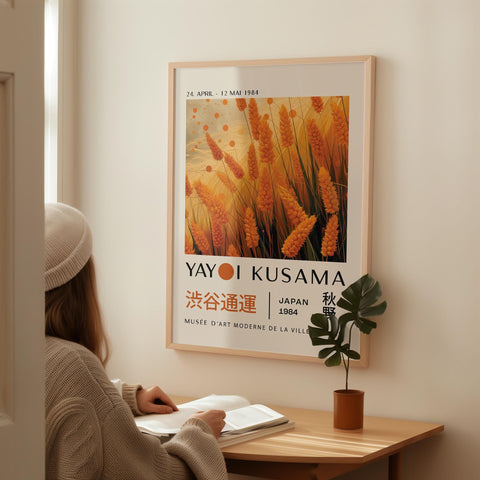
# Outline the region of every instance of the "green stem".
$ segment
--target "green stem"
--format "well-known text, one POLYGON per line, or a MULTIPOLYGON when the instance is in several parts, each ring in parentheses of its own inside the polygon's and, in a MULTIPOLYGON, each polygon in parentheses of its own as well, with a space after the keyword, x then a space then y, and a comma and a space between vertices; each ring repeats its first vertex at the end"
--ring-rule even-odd
MULTIPOLYGON (((351 357, 347 356, 347 364, 345 368, 346 368, 346 389, 348 392, 348 382, 349 372, 350 362, 350 358, 351 357)), ((351 343, 352 329, 354 325, 353 321, 350 327, 349 332, 348 349, 350 349, 351 343)))
POLYGON ((346 374, 345 388, 348 392, 348 382, 349 368, 349 364, 345 361, 345 357, 342 353, 342 359, 344 366, 346 374))

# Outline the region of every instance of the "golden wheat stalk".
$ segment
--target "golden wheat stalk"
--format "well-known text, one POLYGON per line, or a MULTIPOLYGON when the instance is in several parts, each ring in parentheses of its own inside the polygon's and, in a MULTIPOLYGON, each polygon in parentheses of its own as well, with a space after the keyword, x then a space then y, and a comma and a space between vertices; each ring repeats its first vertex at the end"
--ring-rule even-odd
POLYGON ((279 124, 281 140, 281 145, 287 148, 294 144, 294 138, 291 123, 288 112, 285 106, 282 103, 279 113, 280 120, 279 124))
POLYGON ((245 212, 244 223, 245 234, 247 246, 250 248, 257 248, 259 240, 259 236, 256 222, 253 210, 248 206, 245 212))
POLYGON ((211 250, 210 245, 206 236, 199 225, 191 221, 191 232, 194 240, 196 244, 201 253, 205 255, 211 255, 211 250))
POLYGON ((296 256, 308 237, 312 230, 314 226, 317 218, 314 214, 301 222, 290 234, 285 241, 282 247, 282 253, 288 258, 292 258, 296 256))
POLYGON ((275 158, 274 153, 274 148, 272 138, 273 133, 268 124, 268 118, 263 117, 260 123, 259 128, 259 142, 260 158, 262 162, 267 163, 273 163, 275 158))
POLYGON ((256 101, 254 98, 250 98, 248 106, 248 112, 250 124, 252 135, 255 140, 259 140, 259 131, 260 117, 258 111, 258 106, 256 101))
POLYGON ((307 133, 311 147, 313 156, 319 165, 323 162, 325 155, 325 147, 323 138, 319 129, 314 120, 310 119, 307 123, 306 127, 307 133))
POLYGON ((207 143, 209 146, 214 159, 217 160, 221 160, 223 157, 223 153, 222 151, 215 141, 210 135, 207 131, 206 136, 207 143))
POLYGON ((230 192, 234 193, 238 190, 236 186, 230 178, 225 174, 223 172, 217 171, 216 174, 217 176, 220 180, 230 192))
POLYGON ((263 167, 260 176, 258 190, 257 201, 259 209, 264 212, 267 212, 271 210, 273 205, 273 190, 271 182, 270 174, 267 167, 263 167))
POLYGON ((331 103, 331 107, 332 115, 334 123, 334 129, 337 136, 338 140, 341 145, 348 145, 348 127, 346 119, 343 110, 339 105, 335 103, 331 103))
POLYGON ((321 97, 311 97, 312 105, 312 106, 316 113, 320 114, 323 109, 324 106, 323 101, 321 97))
POLYGON ((245 99, 243 98, 237 98, 236 101, 236 103, 238 110, 242 112, 243 111, 247 108, 247 103, 245 99))
POLYGON ((332 181, 329 173, 326 168, 320 167, 318 175, 319 184, 323 202, 325 209, 326 213, 333 214, 339 211, 339 204, 337 192, 334 185, 332 181))
POLYGON ((228 223, 229 217, 228 213, 224 205, 218 197, 214 195, 210 188, 199 180, 196 180, 194 184, 195 189, 202 202, 205 206, 209 212, 212 217, 212 219, 221 225, 228 223))
POLYGON ((321 251, 322 256, 326 257, 333 256, 337 248, 338 232, 338 218, 336 214, 331 216, 327 224, 325 231, 324 237, 322 242, 321 251))
POLYGON ((256 152, 255 147, 253 143, 251 143, 248 150, 248 167, 249 177, 252 181, 253 180, 257 179, 259 174, 258 169, 258 165, 256 152))
POLYGON ((243 178, 244 174, 244 170, 243 169, 237 161, 231 155, 226 152, 224 152, 224 158, 225 162, 228 166, 236 178, 239 179, 243 178))
POLYGON ((301 222, 308 218, 307 215, 294 196, 286 190, 282 189, 280 191, 280 197, 282 201, 287 216, 291 223, 295 226, 299 225, 301 222))

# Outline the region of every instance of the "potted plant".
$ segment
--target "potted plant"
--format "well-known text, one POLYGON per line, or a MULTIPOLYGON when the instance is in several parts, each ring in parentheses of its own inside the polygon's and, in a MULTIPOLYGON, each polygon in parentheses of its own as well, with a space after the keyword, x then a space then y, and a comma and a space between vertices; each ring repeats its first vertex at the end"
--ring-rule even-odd
POLYGON ((366 274, 345 289, 337 303, 338 307, 347 311, 338 318, 334 315, 325 315, 321 313, 314 313, 311 317, 311 323, 308 327, 308 332, 313 346, 322 346, 318 354, 319 359, 324 359, 326 367, 337 366, 343 363, 345 371, 345 389, 334 391, 334 427, 346 429, 363 428, 363 407, 364 391, 349 389, 349 380, 350 360, 360 360, 360 354, 351 348, 352 334, 353 328, 357 328, 363 333, 368 335, 376 327, 376 323, 367 317, 382 315, 385 311, 387 305, 385 301, 375 304, 380 298, 382 294, 379 282, 369 275, 366 274))

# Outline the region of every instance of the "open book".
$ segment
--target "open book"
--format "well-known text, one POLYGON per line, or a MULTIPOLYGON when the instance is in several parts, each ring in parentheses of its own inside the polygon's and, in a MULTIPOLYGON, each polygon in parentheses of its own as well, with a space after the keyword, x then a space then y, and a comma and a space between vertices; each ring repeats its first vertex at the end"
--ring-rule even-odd
POLYGON ((257 404, 250 404, 244 397, 233 395, 210 395, 193 401, 178 405, 178 411, 170 414, 153 414, 135 417, 136 423, 141 432, 161 437, 169 437, 178 432, 185 421, 194 413, 214 409, 226 411, 225 426, 218 440, 222 447, 285 430, 293 427, 294 423, 289 421, 285 416, 263 405, 257 404))

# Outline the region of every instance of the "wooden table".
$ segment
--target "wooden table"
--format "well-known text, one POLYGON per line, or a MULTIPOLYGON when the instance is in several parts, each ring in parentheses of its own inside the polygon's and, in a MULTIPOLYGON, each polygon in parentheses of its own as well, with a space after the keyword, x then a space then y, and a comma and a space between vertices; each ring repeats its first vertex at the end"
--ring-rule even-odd
POLYGON ((286 480, 328 480, 371 463, 388 457, 388 479, 393 480, 401 480, 401 451, 406 447, 443 431, 444 425, 373 417, 364 417, 364 429, 352 431, 333 429, 333 416, 331 412, 272 406, 276 410, 295 422, 295 429, 228 447, 222 448, 229 472, 271 479, 286 480))

